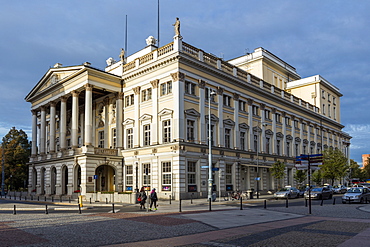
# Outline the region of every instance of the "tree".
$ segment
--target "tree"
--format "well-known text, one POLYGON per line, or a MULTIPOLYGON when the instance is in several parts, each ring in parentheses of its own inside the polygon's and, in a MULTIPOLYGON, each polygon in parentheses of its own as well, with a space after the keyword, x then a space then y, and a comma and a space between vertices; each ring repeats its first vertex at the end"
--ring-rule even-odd
POLYGON ((332 180, 331 181, 332 186, 333 185, 335 180, 338 179, 343 178, 347 171, 348 171, 347 158, 339 149, 338 149, 329 148, 324 150, 323 155, 323 163, 320 167, 320 169, 322 173, 323 178, 332 180))
POLYGON ((5 168, 4 170, 5 174, 5 178, 4 182, 9 188, 13 190, 17 190, 26 186, 27 186, 28 170, 27 162, 28 162, 30 154, 30 144, 28 140, 27 134, 22 130, 17 130, 14 126, 2 140, 1 151, 1 155, 4 151, 5 168))
POLYGON ((370 158, 367 158, 367 163, 363 165, 365 166, 361 169, 363 173, 363 177, 362 180, 369 179, 370 177, 370 158))
POLYGON ((354 178, 358 178, 361 181, 365 180, 367 177, 367 175, 364 169, 361 169, 357 162, 355 162, 352 158, 350 161, 349 173, 349 177, 350 179, 354 178))
POLYGON ((311 175, 311 180, 317 185, 321 185, 322 183, 322 179, 323 179, 321 170, 318 170, 314 171, 311 175))
POLYGON ((284 178, 285 176, 285 169, 286 165, 282 162, 280 161, 278 161, 273 164, 271 169, 271 173, 274 178, 278 180, 278 188, 280 188, 280 180, 284 178))
POLYGON ((296 183, 301 184, 306 180, 307 176, 306 171, 304 170, 296 170, 296 173, 294 175, 294 179, 298 182, 296 183))

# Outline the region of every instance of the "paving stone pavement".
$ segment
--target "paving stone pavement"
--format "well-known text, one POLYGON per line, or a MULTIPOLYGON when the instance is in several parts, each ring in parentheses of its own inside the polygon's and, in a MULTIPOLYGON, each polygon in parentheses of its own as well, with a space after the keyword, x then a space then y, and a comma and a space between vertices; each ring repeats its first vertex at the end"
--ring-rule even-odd
MULTIPOLYGON (((2 211, 5 206, 0 202, 0 246, 187 246, 331 246, 368 246, 370 239, 370 205, 341 205, 335 209, 339 214, 331 215, 327 212, 333 212, 333 205, 320 206, 314 207, 312 216, 307 214, 307 208, 301 206, 285 208, 281 207, 262 208, 244 207, 241 211, 237 203, 213 203, 211 212, 204 200, 200 200, 191 205, 189 201, 184 202, 180 211, 179 203, 167 204, 162 203, 156 211, 139 210, 137 205, 116 205, 117 212, 113 213, 107 208, 106 212, 92 213, 88 210, 84 210, 82 214, 63 212, 51 212, 47 215, 42 211, 36 211, 32 213, 20 212, 14 215, 10 212, 12 203, 8 205, 9 211, 2 211)), ((58 204, 49 206, 58 208, 58 204)))

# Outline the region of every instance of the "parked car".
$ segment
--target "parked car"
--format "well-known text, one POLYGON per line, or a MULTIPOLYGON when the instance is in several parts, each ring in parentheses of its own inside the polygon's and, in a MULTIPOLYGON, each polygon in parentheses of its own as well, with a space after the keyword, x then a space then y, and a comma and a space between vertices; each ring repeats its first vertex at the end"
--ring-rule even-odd
MULTIPOLYGON (((311 189, 311 199, 320 199, 318 200, 325 199, 331 199, 333 195, 333 191, 330 188, 326 187, 316 187, 311 189)), ((307 199, 309 198, 309 195, 307 190, 304 195, 304 198, 307 199)))
POLYGON ((347 189, 347 187, 343 185, 337 185, 333 187, 334 191, 334 193, 336 193, 341 194, 346 193, 347 189))
POLYGON ((356 202, 363 203, 366 201, 370 201, 370 191, 368 188, 364 187, 351 187, 342 197, 342 203, 344 204, 348 202, 356 202))
POLYGON ((298 198, 299 196, 299 192, 300 192, 297 188, 288 186, 284 188, 283 188, 278 191, 274 193, 274 198, 276 199, 283 198, 283 199, 290 198, 298 198))

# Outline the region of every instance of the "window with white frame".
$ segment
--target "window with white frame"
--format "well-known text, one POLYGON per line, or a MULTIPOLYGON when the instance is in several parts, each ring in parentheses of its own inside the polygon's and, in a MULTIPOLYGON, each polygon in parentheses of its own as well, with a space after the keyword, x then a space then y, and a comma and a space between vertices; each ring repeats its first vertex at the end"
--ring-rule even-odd
POLYGON ((279 123, 281 123, 281 114, 279 113, 275 113, 276 122, 279 123))
POLYGON ((259 116, 259 107, 255 105, 253 105, 252 108, 252 114, 256 116, 259 116))
POLYGON ((298 120, 294 120, 294 126, 295 128, 299 128, 299 121, 298 120))
POLYGON ((104 131, 99 131, 98 134, 98 147, 100 148, 104 148, 104 131))
MULTIPOLYGON (((276 151, 277 155, 280 155, 281 154, 280 149, 281 151, 281 142, 280 140, 276 140, 276 151)), ((289 149, 289 142, 287 142, 287 155, 290 156, 288 155, 289 151, 288 153, 289 149)))
POLYGON ((291 126, 291 119, 289 117, 285 117, 285 123, 287 126, 291 126))
POLYGON ((133 166, 131 165, 127 165, 126 168, 126 190, 132 191, 133 181, 133 166))
POLYGON ((194 161, 187 161, 187 178, 188 192, 195 192, 197 191, 196 182, 196 164, 198 164, 194 161))
POLYGON ((161 96, 166 95, 172 93, 172 81, 167 81, 169 82, 162 83, 160 86, 160 90, 161 96))
POLYGON ((195 139, 195 122, 196 121, 192 120, 187 119, 187 141, 193 142, 195 139))
POLYGON ((268 155, 270 152, 270 137, 266 137, 266 141, 265 146, 266 144, 266 150, 265 150, 268 155))
POLYGON ((240 148, 241 150, 245 150, 246 145, 245 147, 246 138, 245 140, 246 132, 242 131, 240 133, 240 148))
POLYGON ((299 145, 297 142, 295 145, 295 156, 299 156, 299 145))
POLYGON ((225 146, 226 148, 230 148, 231 146, 231 129, 227 128, 225 128, 225 146))
MULTIPOLYGON (((205 88, 205 98, 208 102, 209 101, 210 93, 210 91, 213 92, 215 91, 209 88, 205 88)), ((215 97, 216 99, 215 95, 211 95, 211 102, 215 102, 215 97)))
POLYGON ((223 105, 226 106, 231 107, 231 96, 227 95, 223 95, 223 105))
POLYGON ((271 111, 266 109, 264 112, 265 114, 265 119, 270 120, 271 118, 271 111))
POLYGON ((115 148, 116 148, 117 142, 116 144, 117 136, 116 128, 112 128, 112 147, 115 148))
POLYGON ((145 146, 149 146, 150 144, 151 131, 150 130, 150 124, 147 124, 143 126, 143 139, 144 137, 143 144, 145 146))
POLYGON ((162 190, 164 187, 164 190, 171 190, 172 176, 172 171, 171 162, 162 162, 162 190))
POLYGON ((259 151, 258 148, 258 136, 256 135, 254 135, 254 149, 257 153, 259 151))
POLYGON ((322 107, 322 114, 326 115, 325 114, 325 104, 323 104, 322 107))
POLYGON ((231 164, 226 164, 225 171, 225 181, 227 185, 232 184, 233 180, 232 179, 232 169, 233 165, 231 164))
POLYGON ((331 105, 329 103, 328 106, 328 116, 331 117, 331 113, 330 109, 331 105))
POLYGON ((246 109, 246 107, 247 105, 245 101, 239 100, 239 111, 246 112, 247 107, 246 109))
MULTIPOLYGON (((215 140, 214 135, 215 137, 214 132, 215 126, 212 124, 211 125, 211 145, 213 146, 215 145, 214 138, 215 140)), ((207 124, 207 140, 209 140, 209 124, 207 124)))
POLYGON ((145 186, 149 186, 151 183, 151 164, 149 163, 145 163, 141 166, 143 167, 143 183, 145 186))
POLYGON ((165 120, 161 123, 163 123, 163 143, 167 143, 171 142, 171 120, 165 120))
POLYGON ((192 82, 189 81, 185 81, 185 93, 188 94, 192 95, 196 95, 196 84, 192 82))
POLYGON ((127 107, 133 105, 134 105, 134 94, 130 94, 130 95, 125 96, 125 106, 127 107))
POLYGON ((133 128, 130 128, 126 130, 127 136, 127 148, 133 148, 133 128))
POLYGON ((141 91, 142 101, 143 102, 147 101, 152 99, 152 88, 147 88, 149 89, 145 89, 141 91))
POLYGON ((325 99, 325 91, 323 90, 321 91, 322 95, 322 98, 325 99))

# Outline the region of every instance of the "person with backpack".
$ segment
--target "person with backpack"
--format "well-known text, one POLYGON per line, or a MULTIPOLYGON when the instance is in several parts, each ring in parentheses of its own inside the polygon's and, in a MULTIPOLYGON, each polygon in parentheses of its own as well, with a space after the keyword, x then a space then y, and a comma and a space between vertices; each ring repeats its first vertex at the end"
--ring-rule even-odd
POLYGON ((152 210, 152 206, 154 205, 154 210, 157 210, 157 202, 158 198, 157 195, 156 190, 154 187, 150 194, 150 198, 151 202, 150 205, 149 210, 152 210))
POLYGON ((139 198, 140 205, 140 209, 145 209, 145 205, 147 198, 146 191, 145 193, 145 189, 143 186, 140 190, 140 194, 138 198, 139 198))

